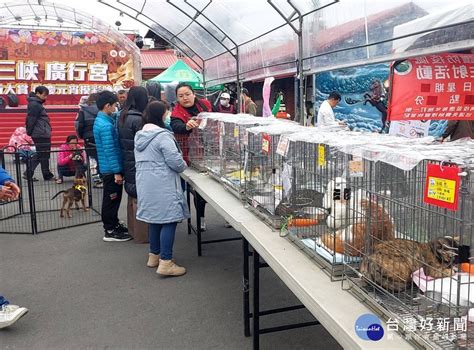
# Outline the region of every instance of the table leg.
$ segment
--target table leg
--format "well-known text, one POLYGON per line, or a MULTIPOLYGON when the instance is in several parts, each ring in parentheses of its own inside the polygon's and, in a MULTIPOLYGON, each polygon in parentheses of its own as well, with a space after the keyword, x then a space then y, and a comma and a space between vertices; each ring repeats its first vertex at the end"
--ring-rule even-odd
MULTIPOLYGON (((186 182, 185 187, 186 185, 186 196, 188 207, 190 214, 192 213, 191 205, 191 201, 190 197, 191 197, 190 185, 186 182)), ((188 234, 189 236, 192 232, 192 220, 191 222, 192 215, 190 215, 190 216, 187 220, 187 226, 188 234)))
MULTIPOLYGON (((201 232, 202 234, 201 227, 201 218, 200 213, 196 207, 196 224, 197 244, 198 256, 202 256, 202 241, 201 232)), ((199 196, 196 191, 195 194, 199 199, 199 196)))
POLYGON ((249 293, 250 295, 249 288, 249 244, 247 240, 242 236, 243 242, 243 305, 244 327, 244 335, 249 338, 250 334, 250 302, 249 293))
POLYGON ((259 320, 260 315, 259 304, 259 280, 260 260, 258 252, 254 248, 253 253, 253 311, 252 315, 253 319, 253 350, 259 350, 259 337, 260 333, 259 320))

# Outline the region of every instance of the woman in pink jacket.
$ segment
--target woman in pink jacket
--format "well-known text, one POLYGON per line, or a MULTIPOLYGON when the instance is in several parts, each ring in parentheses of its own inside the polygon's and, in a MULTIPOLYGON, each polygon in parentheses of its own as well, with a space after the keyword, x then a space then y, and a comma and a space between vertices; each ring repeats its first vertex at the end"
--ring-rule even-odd
POLYGON ((76 135, 69 135, 66 140, 66 143, 60 146, 60 151, 58 157, 58 178, 56 181, 57 185, 63 183, 63 176, 74 176, 78 177, 85 176, 86 167, 85 164, 86 157, 85 152, 80 150, 78 143, 78 139, 76 135))
POLYGON ((33 155, 35 151, 34 147, 34 143, 31 137, 27 135, 25 127, 17 127, 11 136, 9 142, 9 146, 13 146, 8 148, 7 152, 18 152, 20 156, 20 160, 25 162, 28 157, 33 155))

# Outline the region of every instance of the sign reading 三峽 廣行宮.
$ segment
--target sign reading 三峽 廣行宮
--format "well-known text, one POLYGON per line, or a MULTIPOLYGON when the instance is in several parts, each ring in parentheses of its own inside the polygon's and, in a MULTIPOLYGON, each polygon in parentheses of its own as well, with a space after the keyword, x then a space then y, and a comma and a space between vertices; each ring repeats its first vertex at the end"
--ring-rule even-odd
POLYGON ((395 66, 391 87, 391 96, 388 113, 389 121, 400 120, 474 120, 474 54, 464 54, 444 53, 417 57, 403 61, 395 66))
POLYGON ((0 94, 6 94, 11 93, 19 95, 27 94, 32 91, 39 85, 44 85, 49 89, 50 95, 84 95, 103 90, 113 90, 126 89, 140 82, 140 78, 136 73, 136 60, 133 56, 137 54, 132 47, 119 42, 113 42, 104 35, 90 32, 46 31, 22 29, 0 29, 0 43, 2 47, 0 54, 0 94))

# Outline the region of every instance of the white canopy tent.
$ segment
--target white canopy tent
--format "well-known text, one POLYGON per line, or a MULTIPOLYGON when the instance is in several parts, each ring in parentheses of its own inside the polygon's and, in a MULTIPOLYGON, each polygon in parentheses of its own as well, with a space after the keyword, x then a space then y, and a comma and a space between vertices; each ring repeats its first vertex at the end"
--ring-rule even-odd
MULTIPOLYGON (((205 85, 209 86, 229 82, 240 82, 272 76, 295 74, 300 78, 300 96, 299 105, 303 104, 303 75, 337 68, 406 58, 421 54, 473 48, 474 3, 470 0, 458 0, 449 4, 441 0, 397 0, 391 1, 363 0, 204 0, 99 0, 90 7, 89 13, 103 13, 113 11, 129 17, 152 30, 193 60, 202 70, 205 85), (418 46, 407 51, 403 48, 412 41, 429 32, 431 40, 421 41, 418 46), (447 21, 433 15, 447 6, 454 11, 447 21)), ((30 12, 28 7, 35 4, 44 5, 43 1, 24 0, 16 3, 26 4, 21 11, 0 11, 0 26, 19 13, 21 18, 23 11, 30 12)), ((55 0, 63 5, 57 14, 51 13, 49 18, 65 17, 63 8, 76 6, 66 0, 55 0)), ((91 15, 83 20, 94 27, 100 22, 91 15)), ((109 30, 109 28, 97 26, 97 30, 109 30)))

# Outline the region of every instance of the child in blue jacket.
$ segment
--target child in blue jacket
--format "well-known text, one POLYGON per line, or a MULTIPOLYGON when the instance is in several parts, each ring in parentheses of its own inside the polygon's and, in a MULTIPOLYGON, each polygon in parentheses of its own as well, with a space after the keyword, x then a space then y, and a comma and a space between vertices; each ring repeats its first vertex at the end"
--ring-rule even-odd
POLYGON ((94 122, 93 131, 97 150, 99 169, 103 177, 103 199, 101 216, 105 232, 103 240, 107 242, 121 242, 133 239, 128 233, 127 228, 121 224, 118 218, 118 212, 121 201, 123 189, 122 164, 121 150, 116 127, 116 110, 118 102, 118 98, 113 92, 107 91, 103 91, 99 95, 96 103, 99 111, 94 122))

